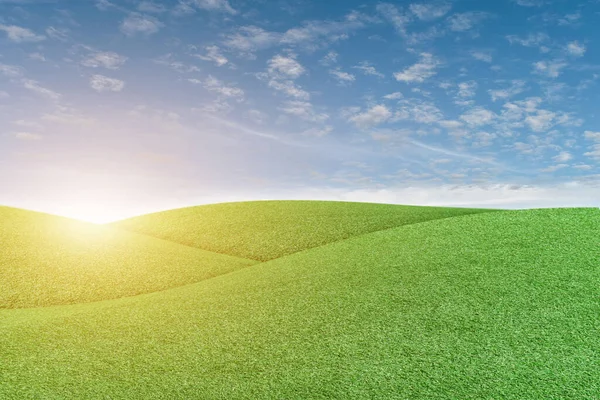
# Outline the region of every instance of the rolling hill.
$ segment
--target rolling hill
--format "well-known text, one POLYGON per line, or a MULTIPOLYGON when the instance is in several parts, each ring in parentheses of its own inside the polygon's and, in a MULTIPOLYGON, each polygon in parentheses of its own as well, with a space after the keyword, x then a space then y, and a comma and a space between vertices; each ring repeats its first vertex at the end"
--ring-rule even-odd
POLYGON ((408 206, 380 204, 323 201, 255 201, 251 202, 225 203, 179 209, 145 215, 118 222, 112 226, 210 251, 261 261, 267 261, 297 252, 366 233, 424 221, 497 210, 436 207, 408 206))
POLYGON ((192 283, 254 264, 255 261, 213 253, 146 236, 45 214, 0 206, 0 308, 25 308, 105 300, 157 291, 192 283))
POLYGON ((599 295, 600 269, 600 209, 547 209, 482 213, 425 221, 355 236, 172 289, 137 296, 83 304, 41 308, 0 310, 0 398, 225 399, 431 399, 532 398, 595 399, 600 391, 599 295))

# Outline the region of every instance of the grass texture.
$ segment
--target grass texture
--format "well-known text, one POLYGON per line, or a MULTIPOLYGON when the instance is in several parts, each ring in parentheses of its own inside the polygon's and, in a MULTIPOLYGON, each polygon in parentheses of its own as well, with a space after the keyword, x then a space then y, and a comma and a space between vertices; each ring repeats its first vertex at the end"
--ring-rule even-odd
POLYGON ((315 248, 193 284, 160 292, 102 302, 48 308, 0 310, 0 399, 477 399, 597 399, 600 392, 600 300, 600 211, 596 209, 548 209, 486 213, 429 221, 373 233, 315 248))
POLYGON ((322 201, 256 201, 254 202, 224 203, 179 209, 156 213, 117 222, 114 226, 147 235, 206 250, 262 261, 267 261, 297 252, 366 233, 413 223, 461 215, 492 211, 483 209, 407 206, 380 204, 322 201))
POLYGON ((34 212, 0 206, 0 308, 24 308, 97 301, 147 293, 192 283, 254 264, 255 261, 213 253, 146 236, 97 225, 34 212))

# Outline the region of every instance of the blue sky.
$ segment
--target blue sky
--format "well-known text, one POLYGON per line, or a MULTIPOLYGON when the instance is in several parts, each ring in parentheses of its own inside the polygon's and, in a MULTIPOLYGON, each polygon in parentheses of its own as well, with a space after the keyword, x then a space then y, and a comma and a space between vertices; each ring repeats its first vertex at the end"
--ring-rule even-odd
POLYGON ((215 202, 258 199, 324 199, 416 204, 515 208, 563 206, 600 206, 600 122, 596 111, 600 100, 600 5, 599 1, 535 0, 478 1, 470 0, 372 2, 356 1, 260 0, 190 0, 168 1, 110 0, 85 1, 51 0, 0 0, 0 203, 100 221, 167 208, 215 202))

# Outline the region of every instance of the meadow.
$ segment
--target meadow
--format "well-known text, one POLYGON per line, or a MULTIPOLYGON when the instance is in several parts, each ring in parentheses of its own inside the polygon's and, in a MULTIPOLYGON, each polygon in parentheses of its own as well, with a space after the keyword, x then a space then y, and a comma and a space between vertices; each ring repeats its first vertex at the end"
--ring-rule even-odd
POLYGON ((17 209, 0 208, 0 399, 600 399, 600 210, 596 208, 500 210, 427 207, 334 202, 282 201, 229 203, 174 210, 137 217, 103 226, 17 209))

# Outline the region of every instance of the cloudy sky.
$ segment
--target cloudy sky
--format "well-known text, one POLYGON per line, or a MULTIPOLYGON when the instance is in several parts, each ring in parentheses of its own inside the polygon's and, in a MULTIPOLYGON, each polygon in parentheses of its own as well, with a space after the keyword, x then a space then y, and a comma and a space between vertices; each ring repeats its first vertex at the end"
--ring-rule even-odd
POLYGON ((600 2, 596 0, 447 0, 428 2, 325 1, 293 0, 71 0, 0 0, 0 203, 99 221, 186 205, 254 199, 326 199, 414 204, 514 208, 564 206, 600 206, 600 27, 600 2))

